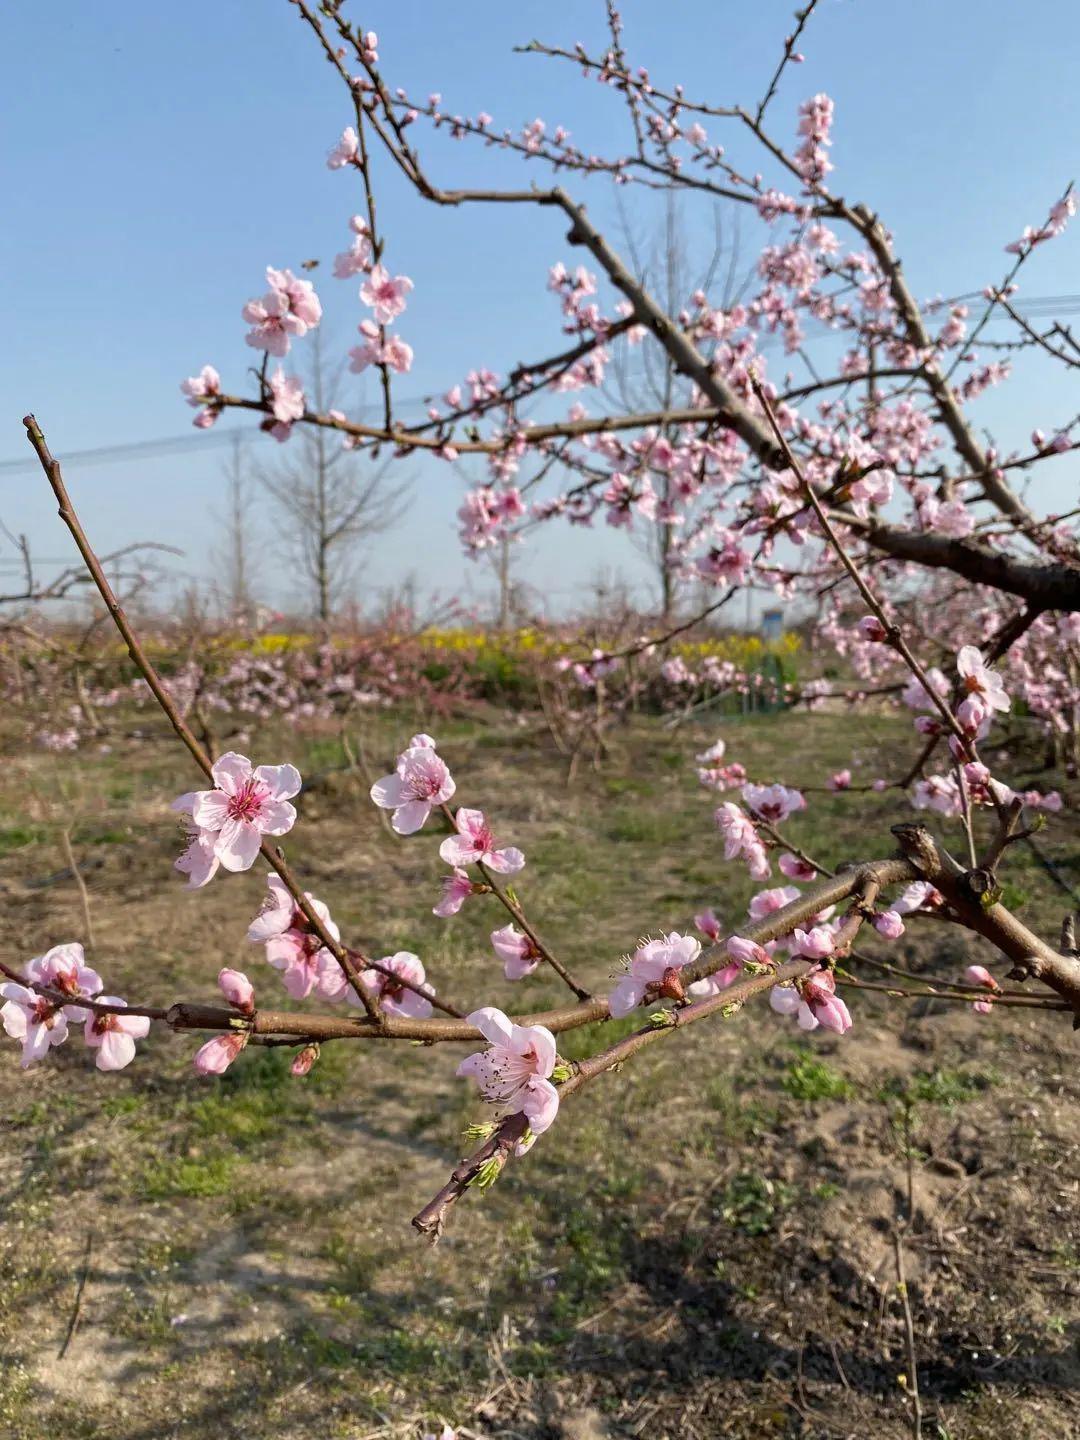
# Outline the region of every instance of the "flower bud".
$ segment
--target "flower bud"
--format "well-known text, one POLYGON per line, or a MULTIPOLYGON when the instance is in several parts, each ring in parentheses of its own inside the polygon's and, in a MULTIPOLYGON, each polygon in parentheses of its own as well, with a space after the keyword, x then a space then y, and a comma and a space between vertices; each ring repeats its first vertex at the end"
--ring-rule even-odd
POLYGON ((219 972, 218 981, 219 987, 228 1002, 244 1014, 251 1014, 254 1009, 254 990, 252 984, 244 973, 228 968, 224 968, 219 972))

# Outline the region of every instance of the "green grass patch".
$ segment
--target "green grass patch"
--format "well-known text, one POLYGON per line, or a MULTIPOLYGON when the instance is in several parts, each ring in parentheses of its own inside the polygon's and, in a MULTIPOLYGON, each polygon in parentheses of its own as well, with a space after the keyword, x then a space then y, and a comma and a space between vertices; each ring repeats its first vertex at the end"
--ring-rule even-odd
POLYGON ((211 1156, 165 1157, 144 1165, 138 1185, 139 1193, 147 1199, 160 1200, 180 1197, 205 1198, 228 1194, 234 1188, 238 1157, 232 1154, 216 1154, 211 1156))
POLYGON ((761 1235, 771 1230, 779 1216, 795 1202, 797 1192, 795 1187, 780 1181, 774 1181, 755 1172, 744 1171, 737 1174, 726 1186, 721 1199, 720 1215, 731 1227, 749 1235, 761 1235))
POLYGON ((790 1063, 780 1081, 781 1087, 794 1098, 809 1103, 846 1098, 851 1095, 853 1088, 848 1080, 827 1063, 808 1054, 799 1057, 790 1063))

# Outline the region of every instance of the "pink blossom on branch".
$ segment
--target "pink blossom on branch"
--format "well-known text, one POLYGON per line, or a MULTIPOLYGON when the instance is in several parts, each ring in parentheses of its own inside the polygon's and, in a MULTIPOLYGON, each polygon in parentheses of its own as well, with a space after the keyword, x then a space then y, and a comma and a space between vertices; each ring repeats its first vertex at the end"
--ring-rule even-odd
POLYGON ((212 365, 204 365, 197 376, 190 376, 182 382, 180 387, 189 405, 200 410, 193 423, 198 428, 208 428, 215 423, 220 413, 219 407, 211 403, 221 392, 220 375, 212 365))
POLYGON ((384 335, 378 326, 369 320, 363 320, 358 328, 364 343, 349 350, 351 373, 361 373, 372 365, 384 365, 398 373, 406 373, 410 370, 413 359, 413 348, 397 335, 384 335))
POLYGON ((794 813, 806 808, 805 797, 798 791, 780 784, 765 785, 748 784, 743 787, 743 799, 751 813, 771 824, 783 823, 794 813))
POLYGON ((68 1022, 64 1009, 26 986, 13 982, 0 984, 0 994, 6 1003, 0 1008, 0 1020, 7 1035, 21 1042, 23 1047, 21 1065, 26 1068, 44 1057, 50 1048, 62 1044, 68 1037, 68 1022))
POLYGON ((775 986, 770 993, 771 1008, 779 1014, 796 1015, 800 1028, 811 1031, 821 1025, 840 1034, 846 1033, 852 1023, 850 1014, 843 1000, 835 994, 835 979, 830 970, 813 971, 792 986, 775 986))
MULTIPOLYGON (((111 1071, 124 1068, 134 1059, 136 1051, 135 1040, 145 1038, 149 1031, 150 1021, 147 1016, 98 1013, 89 1015, 85 1023, 84 1036, 87 1045, 98 1050, 96 1061, 97 1068, 103 1071, 111 1071)), ((101 996, 101 1002, 124 1007, 124 1000, 113 996, 101 996)))
POLYGON ((790 879, 801 881, 810 881, 817 877, 817 870, 811 865, 797 856, 789 853, 783 853, 778 860, 778 866, 782 873, 790 879))
POLYGON ((722 932, 722 928, 719 920, 712 908, 708 908, 693 917, 694 926, 712 943, 718 941, 722 932))
POLYGON ((406 296, 414 289, 412 280, 406 276, 391 276, 383 264, 377 264, 372 269, 361 286, 360 297, 373 311, 375 321, 381 325, 389 324, 406 309, 406 296))
POLYGON ((311 283, 294 276, 291 271, 268 267, 266 273, 269 289, 261 299, 248 301, 242 311, 242 318, 252 327, 246 337, 246 344, 280 358, 288 352, 292 338, 300 338, 320 323, 322 313, 321 305, 311 283))
POLYGON ((491 932, 490 938, 495 954, 504 964, 504 975, 509 980, 520 980, 533 972, 542 958, 541 954, 528 935, 519 932, 512 923, 491 932))
POLYGON ((227 1034, 216 1036, 200 1047, 193 1059, 193 1064, 197 1073, 204 1076, 223 1074, 246 1046, 249 1034, 245 1031, 235 1031, 227 1034))
POLYGON ((328 169, 335 170, 351 165, 358 157, 359 143, 356 130, 351 125, 344 129, 340 138, 336 145, 328 152, 326 164, 328 169))
POLYGON ((248 1014, 253 1013, 255 1006, 254 988, 246 975, 239 971, 226 967, 219 972, 218 985, 229 1004, 243 1013, 248 1014))
POLYGON ((449 876, 444 876, 441 883, 443 891, 442 897, 433 909, 433 913, 443 919, 458 913, 465 901, 473 892, 473 882, 465 871, 455 867, 449 876))
POLYGON ((498 848, 494 835, 486 820, 483 811, 461 807, 453 817, 459 833, 445 838, 440 846, 439 855, 446 863, 455 867, 481 863, 497 873, 512 874, 519 872, 524 866, 526 857, 515 847, 498 848))
POLYGON ((714 818, 724 840, 724 853, 727 860, 741 856, 746 859, 751 877, 755 879, 766 879, 770 872, 767 854, 752 821, 738 805, 728 801, 719 806, 714 813, 714 818))
MULTIPOLYGON (((425 986, 425 967, 414 953, 401 951, 381 959, 380 964, 394 973, 390 976, 374 968, 363 970, 360 979, 366 990, 378 999, 388 1013, 406 1018, 425 1019, 432 1015, 431 1001, 400 983, 403 979, 414 985, 425 986)), ((350 1003, 360 1004, 358 997, 350 994, 350 1003)))
POLYGON ((400 835, 413 834, 422 828, 433 809, 445 804, 455 793, 456 785, 446 764, 436 752, 433 744, 412 745, 398 756, 395 773, 381 778, 372 785, 369 796, 378 807, 393 810, 391 821, 393 829, 400 835))
POLYGON ((664 996, 673 999, 684 999, 684 990, 677 973, 700 955, 701 943, 694 937, 673 932, 658 939, 649 941, 638 948, 631 959, 629 970, 615 985, 610 996, 610 1013, 615 1018, 621 1018, 646 1001, 651 1002, 664 996))
MULTIPOLYGON (((296 904, 281 878, 272 874, 268 878, 269 895, 263 909, 248 928, 247 938, 255 943, 264 943, 267 962, 282 973, 282 980, 288 994, 294 999, 304 999, 314 991, 329 1002, 343 999, 348 983, 347 978, 340 964, 331 952, 325 949, 304 913, 296 904)), ((306 891, 304 897, 334 940, 340 939, 340 932, 326 905, 306 891)))
POLYGON ((172 808, 189 815, 203 845, 212 844, 213 856, 226 870, 237 872, 250 868, 258 855, 263 835, 282 835, 292 829, 296 819, 296 809, 288 802, 301 788, 301 777, 293 765, 261 766, 254 768, 248 758, 235 752, 227 752, 211 767, 215 788, 207 791, 193 792, 178 797, 172 808))
POLYGON ((823 926, 815 926, 808 931, 795 927, 789 947, 791 955, 815 959, 825 959, 834 953, 834 938, 832 932, 823 926))
POLYGON ((267 381, 271 412, 275 423, 270 427, 270 433, 279 441, 288 440, 293 423, 303 418, 305 411, 305 399, 302 383, 297 376, 286 376, 280 365, 267 381))
POLYGON ((900 938, 905 932, 905 927, 900 913, 893 907, 874 915, 872 923, 876 931, 886 939, 893 940, 900 938))
MULTIPOLYGON (((32 983, 50 988, 75 1001, 81 998, 92 999, 101 993, 103 983, 99 974, 86 965, 83 946, 76 942, 55 946, 42 956, 33 958, 25 968, 25 975, 32 983)), ((71 1024, 80 1024, 86 1020, 88 1012, 76 1003, 63 1005, 63 1013, 71 1024)))
POLYGON ((498 1107, 502 1114, 525 1113, 533 1134, 538 1135, 547 1130, 555 1120, 559 1104, 558 1092, 550 1080, 557 1054, 554 1036, 544 1026, 522 1026, 515 1024, 501 1011, 493 1007, 483 1007, 466 1017, 490 1043, 490 1048, 467 1057, 458 1067, 456 1075, 474 1079, 483 1098, 498 1107))
POLYGON ((765 890, 758 893, 751 899, 748 909, 748 915, 753 920, 760 920, 789 904, 800 897, 801 892, 795 886, 784 886, 765 890))
POLYGON ((976 696, 988 711, 995 710, 1006 713, 1010 708, 1011 702, 1000 675, 986 664, 980 651, 975 646, 962 646, 957 657, 957 667, 963 686, 969 697, 976 696))

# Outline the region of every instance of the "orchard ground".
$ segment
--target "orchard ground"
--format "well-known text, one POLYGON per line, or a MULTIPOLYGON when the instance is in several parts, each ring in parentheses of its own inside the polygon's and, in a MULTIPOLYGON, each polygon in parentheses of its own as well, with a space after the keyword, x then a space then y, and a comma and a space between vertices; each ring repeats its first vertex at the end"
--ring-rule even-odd
MULTIPOLYGON (((415 1236, 408 1219, 445 1180, 481 1107, 453 1072, 463 1048, 331 1043, 307 1079, 290 1078, 287 1052, 248 1051, 222 1080, 198 1079, 190 1063, 201 1037, 154 1033, 122 1075, 99 1075, 79 1039, 23 1074, 13 1041, 0 1050, 3 1125, 0 1431, 14 1440, 163 1440, 167 1437, 417 1437, 447 1421, 468 1435, 518 1437, 899 1437, 913 1434, 895 1237, 910 1183, 914 1217, 902 1237, 927 1435, 939 1440, 1048 1440, 1076 1436, 1080 1374, 1080 1068, 1068 1017, 847 994, 856 1023, 849 1036, 804 1035, 761 1002, 665 1041, 568 1101, 554 1129, 487 1194, 466 1196, 437 1249, 415 1236)), ((785 714, 668 729, 654 716, 616 733, 601 769, 581 768, 572 786, 539 718, 495 711, 430 723, 459 783, 457 802, 482 805, 529 860, 518 887, 541 931, 590 984, 602 990, 643 930, 684 929, 705 904, 736 925, 754 888, 740 863, 727 864, 691 759, 720 730, 751 773, 814 786, 844 764, 860 779, 901 773, 914 747, 909 720, 880 715, 785 714)), ((15 963, 84 932, 79 896, 60 847, 65 824, 86 881, 105 988, 146 1004, 214 998, 221 965, 247 970, 263 1002, 284 1003, 278 979, 243 935, 266 890, 260 868, 189 894, 170 870, 181 839, 167 803, 196 777, 157 719, 141 717, 142 736, 62 756, 18 750, 0 791, 0 870, 9 956, 15 963)), ((286 851, 303 882, 330 905, 345 937, 378 955, 411 948, 450 999, 527 1010, 561 1002, 553 976, 507 984, 486 938, 506 917, 479 899, 449 922, 431 916, 441 874, 434 823, 406 842, 389 835, 334 736, 308 741, 268 726, 238 746, 259 761, 294 760, 309 783, 286 851)), ((911 813, 891 795, 848 801, 816 793, 787 829, 832 864, 890 854, 889 825, 911 813)), ((966 932, 915 920, 899 942, 865 941, 869 952, 948 979, 985 954, 966 932)), ((1066 901, 1023 845, 1009 860, 1006 898, 1037 931, 1054 936, 1066 901)), ((1033 769, 1011 762, 1011 782, 1062 787, 1068 803, 1039 839, 1073 885, 1080 884, 1075 784, 1033 769)), ((426 717, 398 710, 364 720, 364 750, 377 774, 426 717)), ((632 1022, 609 1022, 563 1037, 560 1052, 574 1058, 601 1048, 632 1022)))

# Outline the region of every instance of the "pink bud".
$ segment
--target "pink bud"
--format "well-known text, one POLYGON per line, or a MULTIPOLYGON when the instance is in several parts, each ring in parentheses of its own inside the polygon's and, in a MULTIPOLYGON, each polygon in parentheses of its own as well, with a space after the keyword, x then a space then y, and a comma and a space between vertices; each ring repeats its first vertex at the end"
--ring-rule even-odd
POLYGON ((995 992, 999 991, 1000 987, 989 971, 981 965, 971 965, 966 968, 965 975, 971 983, 979 985, 995 992))
POLYGON ((873 927, 886 939, 894 940, 903 935, 905 928, 901 916, 897 911, 890 909, 873 916, 873 927))
POLYGON ((884 642, 887 637, 887 629, 875 615, 863 616, 858 623, 858 630, 863 639, 872 642, 879 643, 884 642))
POLYGON ((733 960, 741 964, 752 963, 763 965, 771 965, 771 957, 760 945, 743 937, 733 936, 728 939, 726 947, 727 952, 733 960))
POLYGON ((235 1032, 214 1037, 203 1045, 196 1054, 193 1062, 196 1072, 201 1075, 221 1074, 225 1072, 242 1049, 246 1046, 248 1037, 246 1032, 235 1032))
POLYGON ((721 931, 720 923, 714 911, 710 908, 694 916, 694 926, 709 940, 715 942, 719 938, 721 931))
POLYGON ((319 1055, 320 1049, 319 1044, 310 1044, 303 1047, 296 1056, 290 1067, 290 1073, 294 1076, 299 1077, 308 1074, 319 1055))
POLYGON ((218 984, 227 1001, 237 1009, 246 1014, 251 1014, 254 1009, 254 988, 244 973, 229 968, 224 968, 219 972, 218 984))

